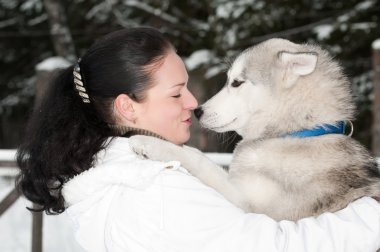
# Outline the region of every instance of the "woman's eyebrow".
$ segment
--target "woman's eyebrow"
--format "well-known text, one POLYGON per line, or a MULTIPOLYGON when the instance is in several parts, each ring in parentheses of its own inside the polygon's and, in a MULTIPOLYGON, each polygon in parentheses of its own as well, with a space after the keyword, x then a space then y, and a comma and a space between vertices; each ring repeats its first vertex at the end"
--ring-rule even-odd
POLYGON ((182 83, 180 83, 172 85, 170 88, 174 88, 180 86, 184 86, 187 84, 184 82, 182 83))

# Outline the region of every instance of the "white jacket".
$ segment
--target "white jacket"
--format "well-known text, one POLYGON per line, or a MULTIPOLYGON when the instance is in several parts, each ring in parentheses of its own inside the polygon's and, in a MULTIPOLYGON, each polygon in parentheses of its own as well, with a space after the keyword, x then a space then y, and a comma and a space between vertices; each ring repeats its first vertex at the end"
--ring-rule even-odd
POLYGON ((230 203, 217 192, 203 184, 196 178, 192 176, 176 161, 166 163, 139 159, 130 148, 127 138, 115 138, 107 149, 98 154, 98 161, 96 167, 84 172, 64 184, 63 194, 68 206, 67 213, 73 221, 76 239, 84 249, 94 252, 128 252, 231 252, 312 251, 325 252, 374 251, 380 247, 380 204, 368 197, 357 200, 341 211, 334 213, 326 213, 316 218, 306 218, 297 222, 283 221, 277 222, 262 214, 245 213, 230 203))

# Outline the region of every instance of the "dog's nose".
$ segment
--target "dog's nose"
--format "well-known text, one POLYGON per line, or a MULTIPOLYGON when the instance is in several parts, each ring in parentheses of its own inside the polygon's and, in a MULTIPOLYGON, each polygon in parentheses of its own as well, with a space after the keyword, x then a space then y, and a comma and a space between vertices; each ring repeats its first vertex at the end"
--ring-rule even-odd
POLYGON ((203 115, 203 111, 201 107, 199 107, 195 109, 194 112, 195 115, 197 119, 201 119, 199 118, 203 115))

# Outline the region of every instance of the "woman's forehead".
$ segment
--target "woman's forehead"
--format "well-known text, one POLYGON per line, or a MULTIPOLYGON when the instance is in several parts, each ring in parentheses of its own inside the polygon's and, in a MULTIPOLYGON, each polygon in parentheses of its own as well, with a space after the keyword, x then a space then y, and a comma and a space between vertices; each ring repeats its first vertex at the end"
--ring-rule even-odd
POLYGON ((159 67, 153 74, 153 78, 157 84, 163 87, 170 88, 186 85, 189 77, 183 61, 173 50, 163 59, 163 63, 159 67))

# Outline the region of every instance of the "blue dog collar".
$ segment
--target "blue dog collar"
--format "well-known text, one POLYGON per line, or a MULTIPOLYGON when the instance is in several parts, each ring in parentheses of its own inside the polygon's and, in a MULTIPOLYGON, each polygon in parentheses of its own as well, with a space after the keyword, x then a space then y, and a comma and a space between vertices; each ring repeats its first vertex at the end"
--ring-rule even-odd
POLYGON ((336 125, 328 124, 324 124, 320 126, 316 127, 312 129, 307 129, 283 135, 283 137, 294 137, 303 138, 308 137, 319 136, 327 134, 345 134, 345 129, 346 123, 343 121, 339 121, 336 125))

